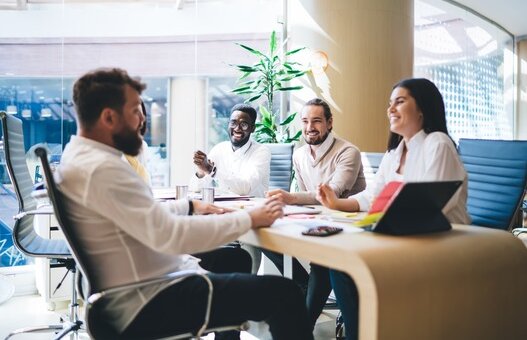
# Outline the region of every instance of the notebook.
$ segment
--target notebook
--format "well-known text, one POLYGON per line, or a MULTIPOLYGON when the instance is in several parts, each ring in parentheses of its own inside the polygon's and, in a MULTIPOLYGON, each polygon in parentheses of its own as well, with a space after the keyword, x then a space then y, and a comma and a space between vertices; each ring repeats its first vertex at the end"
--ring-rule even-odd
POLYGON ((306 214, 311 215, 315 214, 319 214, 323 211, 320 208, 316 207, 307 206, 295 205, 285 205, 283 210, 285 216, 299 214, 306 214))
POLYGON ((451 225, 441 211, 462 184, 462 181, 439 181, 437 182, 411 182, 395 184, 388 190, 393 192, 389 198, 383 197, 385 204, 381 212, 374 212, 374 214, 379 214, 380 218, 373 226, 372 231, 385 234, 400 235, 420 234, 451 230, 451 225))

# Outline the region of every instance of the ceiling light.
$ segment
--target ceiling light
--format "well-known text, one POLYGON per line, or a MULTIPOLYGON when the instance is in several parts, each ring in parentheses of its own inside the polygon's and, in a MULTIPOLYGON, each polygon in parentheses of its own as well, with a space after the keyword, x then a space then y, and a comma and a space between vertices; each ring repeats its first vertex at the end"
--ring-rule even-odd
POLYGON ((27 118, 31 118, 32 114, 30 109, 23 109, 21 115, 23 116, 21 117, 27 118))
POLYGON ((17 107, 14 105, 8 105, 6 109, 6 111, 7 113, 12 115, 17 114, 17 107))
POLYGON ((50 108, 42 108, 41 111, 41 117, 44 118, 48 118, 52 116, 52 113, 50 108))

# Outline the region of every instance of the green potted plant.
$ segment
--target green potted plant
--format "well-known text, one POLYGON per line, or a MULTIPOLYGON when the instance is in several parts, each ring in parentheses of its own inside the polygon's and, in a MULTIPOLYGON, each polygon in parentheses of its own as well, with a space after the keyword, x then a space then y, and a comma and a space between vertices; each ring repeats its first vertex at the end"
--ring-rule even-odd
POLYGON ((268 53, 266 54, 258 50, 242 44, 237 44, 257 57, 257 61, 252 65, 233 65, 242 73, 238 81, 238 87, 232 90, 233 93, 247 97, 246 103, 254 102, 262 97, 266 98, 264 102, 259 108, 261 119, 256 124, 256 128, 254 134, 256 140, 261 143, 290 143, 294 141, 298 141, 301 135, 301 130, 291 136, 290 125, 294 120, 297 112, 289 114, 280 122, 280 110, 273 110, 275 95, 279 92, 300 90, 304 87, 300 85, 294 86, 287 86, 288 82, 296 78, 303 76, 306 72, 300 63, 286 60, 287 58, 303 50, 304 48, 298 48, 288 52, 281 56, 281 51, 278 47, 276 32, 273 31, 270 36, 268 53))

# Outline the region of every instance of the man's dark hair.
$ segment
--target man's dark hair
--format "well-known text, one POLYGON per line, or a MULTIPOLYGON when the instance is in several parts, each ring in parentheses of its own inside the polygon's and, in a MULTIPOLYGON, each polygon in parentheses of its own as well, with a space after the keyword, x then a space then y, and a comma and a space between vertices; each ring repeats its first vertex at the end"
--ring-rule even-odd
POLYGON ((324 115, 327 122, 332 117, 332 113, 329 105, 323 100, 319 98, 314 98, 305 103, 304 107, 305 106, 318 106, 322 107, 324 111, 324 115))
POLYGON ((141 94, 141 93, 147 86, 139 80, 131 78, 125 70, 114 68, 102 68, 90 72, 79 78, 75 83, 73 89, 73 99, 77 113, 79 123, 83 128, 90 129, 99 118, 102 111, 106 108, 110 108, 122 114, 122 109, 125 104, 125 86, 128 85, 141 94))
POLYGON ((251 106, 247 104, 238 104, 234 106, 233 106, 231 110, 231 114, 235 111, 240 111, 245 113, 249 115, 252 121, 253 122, 250 123, 255 124, 257 117, 257 113, 255 109, 251 106))
MULTIPOLYGON (((439 90, 433 82, 424 78, 410 78, 408 79, 404 79, 393 86, 392 90, 400 87, 408 90, 410 96, 414 98, 417 107, 421 112, 423 116, 423 129, 426 134, 438 131, 449 135, 447 128, 445 107, 442 95, 439 90)), ((396 148, 402 139, 402 136, 392 132, 391 131, 388 142, 388 151, 396 148)))
MULTIPOLYGON (((319 98, 314 98, 305 103, 304 107, 309 106, 318 106, 323 108, 324 114, 327 123, 332 117, 332 113, 329 105, 323 100, 319 98)), ((332 127, 328 129, 331 133, 332 127)))

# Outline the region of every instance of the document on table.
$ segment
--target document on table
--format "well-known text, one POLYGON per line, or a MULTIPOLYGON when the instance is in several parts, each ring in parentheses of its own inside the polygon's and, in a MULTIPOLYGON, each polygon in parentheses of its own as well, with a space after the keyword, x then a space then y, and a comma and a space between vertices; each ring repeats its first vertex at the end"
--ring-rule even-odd
POLYGON ((304 214, 311 215, 315 214, 319 214, 323 211, 319 208, 310 206, 290 205, 285 205, 284 208, 284 215, 304 214))

